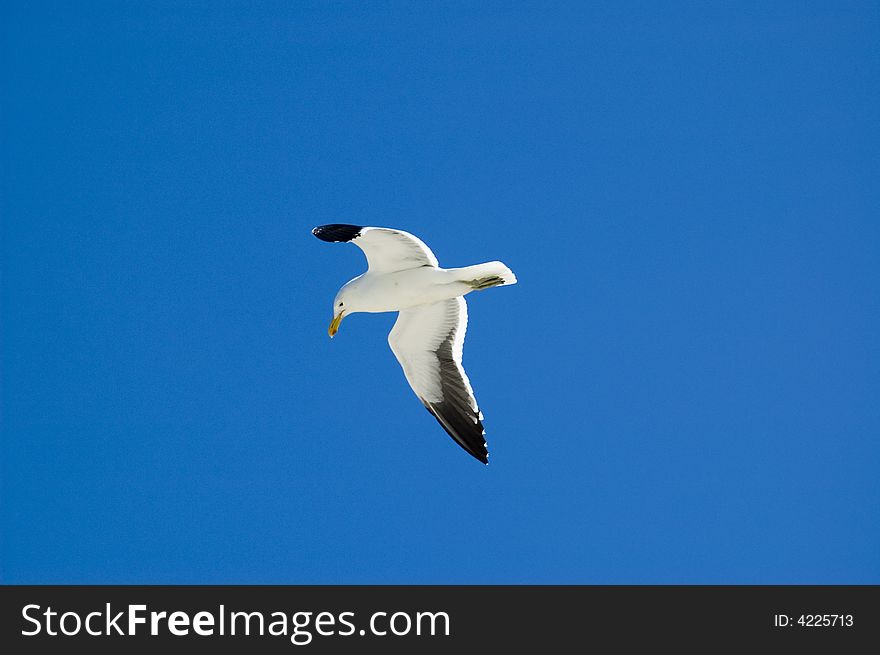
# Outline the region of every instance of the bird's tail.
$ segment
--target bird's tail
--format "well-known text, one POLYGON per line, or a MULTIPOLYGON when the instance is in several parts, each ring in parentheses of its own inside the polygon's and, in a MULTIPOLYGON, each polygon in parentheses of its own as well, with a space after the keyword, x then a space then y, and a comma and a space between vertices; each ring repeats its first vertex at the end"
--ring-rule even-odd
POLYGON ((482 290, 497 286, 515 284, 517 280, 514 274, 506 265, 499 261, 484 263, 457 269, 461 276, 460 279, 467 284, 474 290, 482 290))

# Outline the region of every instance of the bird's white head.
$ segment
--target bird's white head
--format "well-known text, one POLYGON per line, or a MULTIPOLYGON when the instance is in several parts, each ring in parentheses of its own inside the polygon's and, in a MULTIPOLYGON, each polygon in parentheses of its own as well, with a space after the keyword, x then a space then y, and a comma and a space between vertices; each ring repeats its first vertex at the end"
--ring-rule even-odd
POLYGON ((337 294, 333 302, 333 318, 328 329, 328 335, 332 338, 337 333, 342 320, 347 315, 360 311, 357 304, 357 297, 354 291, 354 279, 341 288, 337 294))

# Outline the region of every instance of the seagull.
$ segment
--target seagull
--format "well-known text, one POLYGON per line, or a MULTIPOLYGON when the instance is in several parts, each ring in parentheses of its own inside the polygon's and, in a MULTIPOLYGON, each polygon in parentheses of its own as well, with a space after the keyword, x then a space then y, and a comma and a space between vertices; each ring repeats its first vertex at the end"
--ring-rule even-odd
POLYGON ((410 233, 396 229, 337 224, 315 227, 312 232, 317 238, 327 242, 352 242, 366 254, 368 270, 343 285, 333 301, 333 317, 328 330, 329 337, 334 337, 344 317, 357 312, 400 312, 388 338, 389 344, 416 396, 452 438, 467 452, 481 462, 488 465, 488 453, 481 413, 468 377, 462 365, 462 350, 467 324, 467 306, 464 295, 494 287, 515 284, 517 280, 511 270, 499 260, 460 268, 443 269, 427 245, 410 233))

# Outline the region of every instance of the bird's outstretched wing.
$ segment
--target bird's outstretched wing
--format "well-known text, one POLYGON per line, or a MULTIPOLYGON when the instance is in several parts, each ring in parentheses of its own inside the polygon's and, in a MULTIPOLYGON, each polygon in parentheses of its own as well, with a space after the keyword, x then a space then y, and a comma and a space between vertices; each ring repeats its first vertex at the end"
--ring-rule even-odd
POLYGON ((330 224, 314 228, 312 232, 319 239, 330 242, 351 242, 360 247, 366 255, 370 272, 379 273, 389 273, 424 266, 438 267, 438 261, 432 252, 420 239, 404 231, 378 227, 366 227, 342 224, 330 224))
POLYGON ((402 367, 407 380, 415 393, 429 411, 460 446, 481 462, 488 463, 488 454, 480 412, 471 385, 462 365, 462 350, 467 324, 467 306, 463 296, 400 311, 398 318, 388 337, 389 344, 402 367))

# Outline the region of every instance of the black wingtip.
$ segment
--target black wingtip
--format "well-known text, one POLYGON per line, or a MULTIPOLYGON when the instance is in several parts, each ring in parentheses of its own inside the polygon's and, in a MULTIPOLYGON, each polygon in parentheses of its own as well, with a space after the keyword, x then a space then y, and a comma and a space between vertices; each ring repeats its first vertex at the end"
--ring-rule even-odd
POLYGON ((423 401, 425 407, 435 418, 449 435, 453 438, 455 442, 473 457, 488 466, 488 454, 487 443, 484 437, 485 433, 480 417, 474 417, 473 422, 467 418, 450 409, 446 403, 430 403, 423 401))
POLYGON ((316 227, 312 230, 313 235, 322 240, 328 242, 348 242, 360 235, 363 226, 359 226, 346 224, 329 224, 316 227))
POLYGON ((488 467, 489 462, 488 455, 485 444, 481 450, 475 450, 471 448, 462 445, 462 448, 470 455, 475 459, 488 467))

